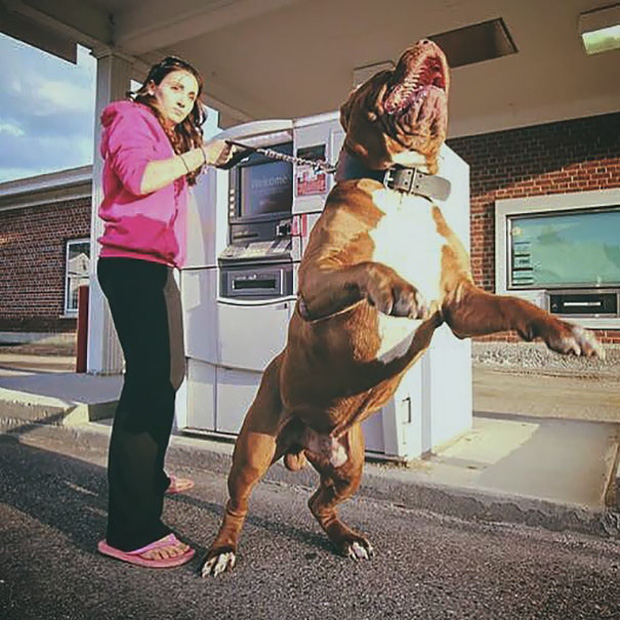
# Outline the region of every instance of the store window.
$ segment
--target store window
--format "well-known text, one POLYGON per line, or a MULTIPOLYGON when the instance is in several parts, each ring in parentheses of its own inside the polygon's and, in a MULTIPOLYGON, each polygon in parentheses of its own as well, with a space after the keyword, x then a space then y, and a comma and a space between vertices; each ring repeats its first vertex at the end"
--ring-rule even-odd
POLYGON ((65 310, 65 315, 76 315, 78 308, 78 291, 80 286, 89 284, 90 259, 90 240, 86 238, 82 239, 69 240, 66 245, 65 310))

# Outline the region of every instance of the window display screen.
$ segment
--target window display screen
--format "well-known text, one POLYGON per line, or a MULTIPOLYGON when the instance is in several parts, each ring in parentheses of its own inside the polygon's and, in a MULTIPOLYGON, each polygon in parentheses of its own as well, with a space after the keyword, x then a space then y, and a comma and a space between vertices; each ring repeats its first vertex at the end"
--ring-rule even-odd
POLYGON ((530 216, 511 216, 510 221, 510 250, 511 254, 510 285, 515 288, 554 288, 588 286, 601 287, 620 284, 620 206, 611 209, 545 214, 530 216))
POLYGON ((293 167, 291 163, 263 158, 261 162, 243 166, 239 166, 239 188, 238 217, 243 218, 252 218, 265 215, 291 211, 293 196, 293 167))

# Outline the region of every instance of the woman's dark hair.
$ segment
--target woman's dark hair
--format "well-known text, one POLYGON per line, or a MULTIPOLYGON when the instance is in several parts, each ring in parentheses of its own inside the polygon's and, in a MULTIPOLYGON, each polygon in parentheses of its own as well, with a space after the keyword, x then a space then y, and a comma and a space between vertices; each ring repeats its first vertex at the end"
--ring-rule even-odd
MULTIPOLYGON (((175 153, 179 154, 203 145, 203 136, 202 125, 206 119, 206 113, 199 99, 203 86, 203 79, 197 70, 187 62, 177 57, 169 56, 151 67, 147 76, 140 89, 134 93, 128 93, 130 99, 148 106, 152 109, 169 138, 175 153), (149 85, 152 81, 158 86, 166 75, 176 70, 183 70, 189 72, 196 78, 198 85, 198 90, 193 108, 185 120, 171 129, 167 127, 165 120, 155 105, 155 97, 148 92, 149 85)), ((189 184, 194 186, 203 166, 187 174, 186 177, 189 184)))

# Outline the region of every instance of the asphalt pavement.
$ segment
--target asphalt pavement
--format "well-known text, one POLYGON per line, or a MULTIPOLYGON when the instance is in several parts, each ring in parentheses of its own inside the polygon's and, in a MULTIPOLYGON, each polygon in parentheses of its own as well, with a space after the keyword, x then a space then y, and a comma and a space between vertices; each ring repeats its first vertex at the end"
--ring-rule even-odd
POLYGON ((480 522, 409 508, 392 500, 359 496, 345 503, 340 511, 347 523, 365 533, 375 546, 376 556, 367 562, 337 557, 306 506, 311 486, 266 480, 255 488, 235 570, 218 578, 203 579, 197 575, 200 559, 218 528, 226 495, 224 468, 203 469, 173 449, 167 469, 193 478, 197 485, 187 494, 166 498, 165 520, 199 552, 189 565, 160 572, 132 566, 97 555, 96 544, 104 532, 106 513, 105 444, 78 441, 67 431, 49 428, 43 435, 25 427, 19 433, 0 435, 0 617, 7 620, 48 619, 197 619, 212 618, 259 619, 290 618, 326 620, 391 618, 428 620, 449 618, 504 619, 587 619, 620 618, 620 544, 614 540, 498 522, 480 522))
POLYGON ((165 520, 199 552, 190 565, 160 572, 130 566, 98 555, 96 545, 104 532, 107 515, 106 461, 111 412, 120 387, 120 378, 74 374, 72 351, 37 347, 0 349, 0 619, 188 618, 391 618, 620 618, 620 514, 618 469, 620 405, 617 383, 620 349, 597 367, 580 360, 548 359, 539 364, 540 349, 515 348, 518 361, 506 369, 506 350, 485 352, 474 366, 474 423, 470 432, 424 459, 416 459, 406 467, 368 461, 358 495, 341 507, 346 522, 368 535, 377 553, 373 560, 357 562, 336 556, 305 505, 318 477, 311 469, 293 475, 277 463, 255 489, 234 572, 207 581, 197 576, 200 560, 218 528, 226 498, 226 476, 230 466, 231 442, 174 434, 166 467, 175 474, 191 476, 197 483, 190 493, 166 499, 165 520))

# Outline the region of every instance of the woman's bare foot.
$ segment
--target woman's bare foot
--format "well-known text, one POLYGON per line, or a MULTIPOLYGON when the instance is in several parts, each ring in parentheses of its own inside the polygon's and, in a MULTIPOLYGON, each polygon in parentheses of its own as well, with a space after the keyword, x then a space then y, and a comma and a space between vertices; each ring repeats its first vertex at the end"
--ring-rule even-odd
POLYGON ((154 560, 165 559, 182 555, 190 550, 190 546, 175 538, 174 537, 174 542, 150 549, 139 554, 140 557, 150 560, 154 560))

